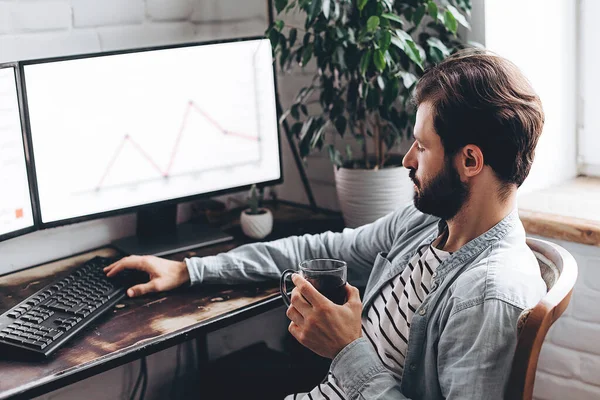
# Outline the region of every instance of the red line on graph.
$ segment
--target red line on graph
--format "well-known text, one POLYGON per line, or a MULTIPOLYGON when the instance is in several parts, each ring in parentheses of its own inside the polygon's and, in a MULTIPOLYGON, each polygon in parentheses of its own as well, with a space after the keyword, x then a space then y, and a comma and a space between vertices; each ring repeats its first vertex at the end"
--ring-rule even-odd
POLYGON ((130 142, 143 157, 164 177, 168 177, 177 155, 180 143, 183 135, 187 127, 190 111, 192 110, 204 117, 208 122, 220 131, 223 135, 239 137, 248 140, 258 142, 259 137, 226 130, 208 114, 205 112, 192 101, 189 101, 184 114, 179 131, 172 149, 171 154, 167 168, 164 171, 155 161, 137 142, 132 139, 130 135, 126 134, 121 141, 95 189, 99 190, 121 152, 126 142, 130 142))

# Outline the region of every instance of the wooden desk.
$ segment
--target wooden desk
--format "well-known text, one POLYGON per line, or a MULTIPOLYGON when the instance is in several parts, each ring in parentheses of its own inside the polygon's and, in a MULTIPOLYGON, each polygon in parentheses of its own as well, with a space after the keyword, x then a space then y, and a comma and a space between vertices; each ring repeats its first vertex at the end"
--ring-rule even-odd
MULTIPOLYGON (((126 298, 109 313, 93 323, 77 335, 47 361, 9 361, 0 359, 0 399, 35 397, 164 349, 274 308, 282 305, 276 281, 257 285, 227 286, 208 286, 178 289, 172 292, 155 294, 133 299, 126 298)), ((114 249, 107 247, 0 277, 0 312, 8 309, 50 282, 68 275, 70 271, 82 262, 96 255, 109 256, 116 254, 114 249)), ((299 221, 306 220, 318 221, 322 219, 322 224, 312 225, 308 231, 319 231, 341 228, 341 220, 299 209, 295 210, 287 206, 282 206, 275 214, 280 216, 293 214, 299 221)), ((234 241, 172 255, 171 259, 182 259, 193 255, 204 256, 227 251, 246 242, 245 238, 237 236, 234 241)), ((283 229, 275 229, 271 239, 291 233, 304 233, 301 224, 290 224, 283 229)), ((239 230, 234 223, 229 226, 234 234, 239 230)))

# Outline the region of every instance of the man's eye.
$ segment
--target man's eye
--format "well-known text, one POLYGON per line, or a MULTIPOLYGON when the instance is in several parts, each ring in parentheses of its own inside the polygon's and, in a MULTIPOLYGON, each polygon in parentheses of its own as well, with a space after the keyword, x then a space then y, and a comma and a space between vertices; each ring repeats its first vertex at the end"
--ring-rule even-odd
POLYGON ((424 151, 424 148, 419 145, 417 145, 417 150, 420 152, 424 151))

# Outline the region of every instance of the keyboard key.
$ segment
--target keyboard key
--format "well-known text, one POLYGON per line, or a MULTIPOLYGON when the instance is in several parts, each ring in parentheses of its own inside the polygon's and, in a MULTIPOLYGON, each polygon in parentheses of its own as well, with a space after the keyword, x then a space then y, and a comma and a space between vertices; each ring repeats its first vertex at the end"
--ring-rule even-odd
POLYGON ((38 349, 43 350, 48 344, 46 342, 36 341, 33 344, 33 346, 37 347, 38 349))
POLYGON ((23 340, 24 339, 16 335, 10 334, 6 334, 6 337, 5 335, 4 340, 11 341, 17 343, 22 343, 23 340))

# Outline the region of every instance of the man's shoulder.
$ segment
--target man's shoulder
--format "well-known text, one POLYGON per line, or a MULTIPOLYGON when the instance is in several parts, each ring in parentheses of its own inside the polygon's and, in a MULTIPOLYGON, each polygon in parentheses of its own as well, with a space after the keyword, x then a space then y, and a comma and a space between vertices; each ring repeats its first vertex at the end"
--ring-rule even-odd
POLYGON ((492 300, 499 300, 518 308, 523 309, 534 306, 545 293, 545 287, 536 258, 524 242, 513 244, 499 243, 494 245, 482 256, 458 276, 454 285, 454 296, 466 299, 479 299, 481 303, 492 300))

